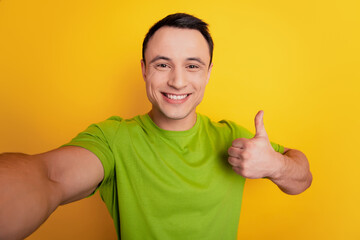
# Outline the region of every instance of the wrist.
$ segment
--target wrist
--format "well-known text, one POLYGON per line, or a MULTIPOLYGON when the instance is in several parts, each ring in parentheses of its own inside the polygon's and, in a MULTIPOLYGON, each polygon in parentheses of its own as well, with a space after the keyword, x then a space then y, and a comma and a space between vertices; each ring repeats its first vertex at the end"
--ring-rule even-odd
POLYGON ((285 172, 287 160, 287 156, 277 152, 275 152, 274 163, 274 169, 271 175, 269 175, 269 179, 274 180, 281 180, 284 174, 283 173, 285 172))

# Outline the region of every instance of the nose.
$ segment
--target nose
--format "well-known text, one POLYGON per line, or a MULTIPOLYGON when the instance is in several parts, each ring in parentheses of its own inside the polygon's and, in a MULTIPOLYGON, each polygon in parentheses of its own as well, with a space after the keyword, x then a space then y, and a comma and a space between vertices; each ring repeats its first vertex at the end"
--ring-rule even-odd
POLYGON ((185 88, 187 85, 188 84, 186 79, 185 74, 181 68, 178 68, 173 70, 168 81, 168 84, 169 86, 178 90, 185 88))

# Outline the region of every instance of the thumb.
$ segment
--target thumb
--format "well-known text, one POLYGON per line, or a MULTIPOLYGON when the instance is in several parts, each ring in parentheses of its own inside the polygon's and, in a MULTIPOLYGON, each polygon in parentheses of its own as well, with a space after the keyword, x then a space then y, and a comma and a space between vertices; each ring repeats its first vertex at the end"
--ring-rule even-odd
POLYGON ((267 133, 264 126, 263 119, 264 112, 261 109, 257 114, 255 118, 255 128, 256 132, 254 137, 268 137, 267 133))

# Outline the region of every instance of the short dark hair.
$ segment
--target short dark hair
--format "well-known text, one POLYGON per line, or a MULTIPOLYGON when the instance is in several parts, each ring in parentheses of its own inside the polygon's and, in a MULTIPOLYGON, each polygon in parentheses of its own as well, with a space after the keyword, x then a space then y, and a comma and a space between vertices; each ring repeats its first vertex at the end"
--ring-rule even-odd
POLYGON ((142 49, 142 57, 145 64, 145 53, 147 46, 148 42, 155 33, 158 30, 162 27, 166 26, 184 29, 191 29, 198 30, 203 36, 207 42, 209 47, 210 57, 210 65, 212 61, 214 44, 211 36, 208 29, 208 24, 200 19, 188 14, 184 13, 176 13, 167 16, 156 23, 150 28, 144 39, 142 49))

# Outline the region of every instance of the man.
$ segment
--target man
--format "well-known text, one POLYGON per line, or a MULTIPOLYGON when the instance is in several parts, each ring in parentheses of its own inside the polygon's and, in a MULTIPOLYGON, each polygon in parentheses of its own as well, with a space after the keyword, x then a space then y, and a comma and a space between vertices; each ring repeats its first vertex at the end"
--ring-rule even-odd
POLYGON ((310 186, 312 179, 307 159, 300 151, 286 148, 274 143, 270 143, 263 124, 263 112, 259 111, 255 118, 256 135, 253 135, 245 129, 230 121, 213 122, 203 115, 196 113, 196 106, 201 102, 212 68, 213 43, 205 22, 190 15, 184 14, 172 14, 157 23, 150 29, 144 40, 141 65, 143 77, 146 83, 146 93, 153 107, 149 113, 126 120, 119 117, 112 117, 105 121, 92 125, 66 145, 52 151, 36 155, 14 154, 1 154, 0 159, 0 239, 21 239, 30 234, 60 205, 79 200, 92 194, 98 189, 114 221, 119 239, 235 239, 240 212, 243 188, 246 178, 267 178, 274 182, 283 192, 290 194, 299 194, 310 186))

